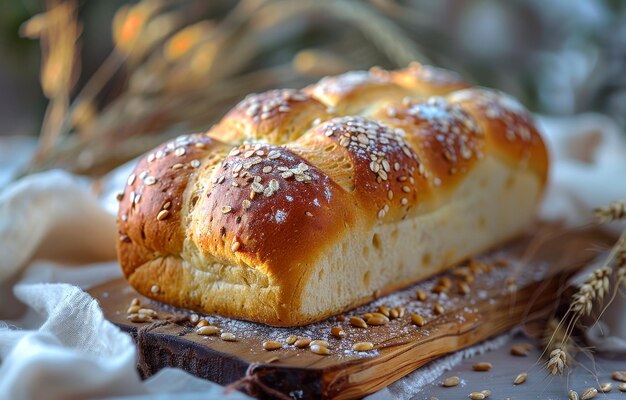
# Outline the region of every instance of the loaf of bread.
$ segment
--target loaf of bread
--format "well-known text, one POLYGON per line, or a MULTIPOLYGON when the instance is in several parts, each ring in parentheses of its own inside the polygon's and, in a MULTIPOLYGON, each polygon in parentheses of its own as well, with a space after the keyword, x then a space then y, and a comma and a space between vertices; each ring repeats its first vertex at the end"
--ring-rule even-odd
POLYGON ((530 224, 546 183, 548 160, 545 146, 528 112, 516 100, 497 91, 471 87, 449 71, 415 64, 399 72, 374 69, 330 77, 302 90, 276 90, 248 96, 207 133, 182 136, 153 150, 141 159, 120 197, 118 255, 125 277, 138 292, 153 299, 179 307, 278 326, 302 325, 323 319, 430 276, 516 236, 530 224))

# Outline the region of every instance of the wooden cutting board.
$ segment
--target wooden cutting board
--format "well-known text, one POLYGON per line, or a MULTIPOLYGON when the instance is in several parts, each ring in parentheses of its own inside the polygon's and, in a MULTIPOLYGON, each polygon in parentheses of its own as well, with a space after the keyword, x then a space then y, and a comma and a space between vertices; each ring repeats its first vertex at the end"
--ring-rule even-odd
POLYGON ((545 316, 554 311, 559 293, 567 277, 593 258, 610 239, 590 229, 563 231, 553 226, 542 226, 534 235, 519 239, 472 262, 474 280, 469 294, 462 295, 457 287, 468 264, 457 267, 442 275, 381 298, 345 314, 345 320, 341 322, 335 317, 306 327, 292 328, 278 328, 214 316, 204 316, 210 323, 236 335, 237 342, 222 341, 219 336, 199 336, 189 321, 174 323, 170 321, 185 319, 190 313, 154 302, 138 294, 121 278, 93 288, 90 292, 100 303, 108 320, 131 334, 137 340, 140 372, 146 377, 165 367, 179 367, 199 377, 225 385, 231 384, 258 397, 274 398, 282 394, 292 398, 358 398, 377 391, 434 359, 477 343, 521 323, 545 316), (380 305, 405 308, 405 315, 384 326, 352 327, 348 321, 349 316, 377 311, 380 305), (284 343, 289 335, 327 340, 332 354, 323 356, 285 344, 284 348, 266 352, 261 345, 265 340, 277 340, 284 343), (133 323, 128 321, 126 311, 132 298, 139 298, 143 304, 159 312, 155 323, 133 323), (454 283, 447 293, 437 294, 432 292, 444 275, 454 283), (367 352, 352 351, 353 344, 364 341, 375 343, 375 349, 367 352), (329 334, 332 326, 341 326, 348 335, 338 340, 329 334), (425 318, 426 324, 420 328, 411 322, 411 313, 418 313, 425 318), (420 289, 428 293, 426 301, 417 300, 416 293, 420 289), (433 309, 436 302, 443 306, 444 314, 437 315, 433 309))

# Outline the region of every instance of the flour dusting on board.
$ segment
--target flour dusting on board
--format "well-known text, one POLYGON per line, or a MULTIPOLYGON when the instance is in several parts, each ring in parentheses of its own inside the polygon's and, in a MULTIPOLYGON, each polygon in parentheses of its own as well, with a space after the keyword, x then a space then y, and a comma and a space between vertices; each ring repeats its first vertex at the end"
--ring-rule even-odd
MULTIPOLYGON (((322 340, 328 343, 329 356, 341 360, 350 360, 377 357, 382 349, 407 343, 407 338, 415 339, 416 335, 427 338, 442 328, 440 322, 459 324, 472 323, 481 319, 481 310, 478 306, 486 299, 492 300, 497 296, 514 293, 517 289, 542 280, 549 274, 548 263, 536 263, 524 266, 520 261, 508 258, 505 252, 498 252, 460 265, 445 273, 397 292, 378 298, 345 314, 306 326, 289 328, 275 327, 213 315, 195 316, 196 320, 206 320, 205 324, 219 328, 219 332, 231 334, 239 341, 249 343, 251 355, 270 355, 280 358, 289 354, 297 356, 309 352, 308 348, 298 348, 289 343, 289 336, 311 340, 322 340), (267 352, 261 344, 267 341, 279 342, 278 350, 267 352), (370 351, 355 351, 356 343, 374 346, 370 351), (350 321, 352 316, 365 320, 365 327, 359 327, 350 321), (340 328, 345 336, 339 337, 331 333, 334 326, 340 328), (468 280, 472 284, 463 286, 468 280), (423 324, 417 323, 421 317, 423 324), (468 292, 465 286, 472 287, 468 292)), ((219 334, 202 337, 207 343, 224 343, 219 334)), ((158 307, 177 313, 191 313, 159 304, 158 307)), ((276 221, 284 220, 284 210, 276 212, 276 221)), ((192 328, 185 334, 197 336, 192 328)))

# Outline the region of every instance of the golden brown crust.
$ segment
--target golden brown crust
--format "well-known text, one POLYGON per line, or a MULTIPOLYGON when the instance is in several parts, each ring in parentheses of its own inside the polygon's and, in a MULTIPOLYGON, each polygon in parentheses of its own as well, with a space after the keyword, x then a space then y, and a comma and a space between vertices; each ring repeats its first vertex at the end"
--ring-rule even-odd
POLYGON ((248 96, 231 110, 208 134, 213 137, 225 142, 237 144, 245 140, 252 141, 260 140, 276 144, 282 144, 296 139, 312 126, 313 122, 317 120, 321 121, 329 118, 326 106, 302 91, 291 89, 281 89, 258 94, 253 94, 248 96))
POLYGON ((430 192, 423 168, 418 157, 405 140, 403 131, 393 129, 381 123, 358 116, 336 118, 323 123, 307 133, 300 141, 308 141, 315 137, 320 138, 344 153, 350 164, 353 196, 359 203, 362 210, 368 214, 370 219, 391 220, 396 221, 404 217, 418 202, 418 197, 425 196, 430 192))
POLYGON ((225 150, 224 145, 204 135, 187 135, 159 146, 140 160, 133 173, 128 179, 120 202, 117 222, 119 228, 118 257, 125 275, 131 275, 136 268, 158 254, 180 254, 185 234, 182 225, 183 193, 186 189, 190 180, 212 159, 219 157, 219 149, 225 150))
POLYGON ((367 109, 378 103, 383 103, 387 100, 401 98, 411 93, 402 87, 393 83, 389 75, 378 69, 373 69, 369 71, 352 71, 337 76, 324 78, 317 83, 304 89, 304 91, 328 106, 339 115, 350 115, 367 113, 367 109))
POLYGON ((430 66, 422 65, 418 63, 412 63, 408 68, 401 70, 389 72, 392 81, 400 86, 421 94, 426 97, 431 96, 441 96, 452 92, 458 90, 470 87, 470 85, 464 82, 459 75, 454 72, 430 66))
POLYGON ((484 154, 484 133, 473 118, 459 105, 448 102, 444 97, 432 97, 427 100, 412 101, 406 98, 402 105, 391 105, 380 111, 379 118, 393 126, 401 128, 407 132, 406 139, 412 146, 418 154, 423 163, 423 172, 428 178, 432 186, 440 188, 439 191, 446 191, 450 188, 454 188, 464 176, 484 154))
POLYGON ((485 133, 487 141, 485 151, 500 154, 509 163, 533 170, 541 179, 542 185, 546 183, 549 163, 546 147, 528 111, 515 99, 510 96, 498 91, 485 89, 466 89, 454 93, 449 96, 451 102, 460 104, 468 113, 472 115, 485 133))
POLYGON ((185 136, 157 148, 139 162, 124 191, 118 215, 119 234, 118 253, 122 268, 132 286, 145 295, 173 305, 276 325, 300 325, 320 319, 370 299, 373 292, 406 285, 518 233, 529 220, 546 180, 548 165, 547 151, 527 111, 511 98, 496 91, 471 88, 451 73, 413 64, 405 70, 389 72, 377 69, 328 78, 301 91, 281 90, 250 96, 225 116, 208 134, 185 136), (520 200, 517 213, 507 214, 507 207, 520 200), (310 302, 313 295, 324 296, 326 303, 310 302), (414 250, 409 238, 420 237, 414 250), (441 238, 427 229, 441 229, 441 238), (484 227, 474 238, 470 232, 484 227), (329 290, 326 296, 315 291, 329 290), (401 246, 384 250, 383 246, 401 246))
POLYGON ((238 146, 231 151, 213 176, 213 186, 208 193, 208 200, 201 205, 197 212, 204 221, 208 221, 210 227, 203 236, 194 238, 200 251, 226 263, 245 264, 271 275, 279 275, 283 266, 307 263, 319 251, 323 251, 325 242, 354 221, 355 217, 351 208, 333 207, 351 200, 325 173, 285 148, 262 144, 238 146), (315 251, 311 251, 311 243, 316 243, 315 251))

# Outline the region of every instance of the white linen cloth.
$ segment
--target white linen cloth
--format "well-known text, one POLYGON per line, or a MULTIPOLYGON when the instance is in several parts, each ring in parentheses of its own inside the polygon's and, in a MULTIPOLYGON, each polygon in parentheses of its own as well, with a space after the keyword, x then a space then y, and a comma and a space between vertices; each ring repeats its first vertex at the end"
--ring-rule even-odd
MULTIPOLYGON (((127 399, 160 398, 204 399, 225 397, 223 387, 174 369, 166 369, 142 383, 135 369, 136 353, 132 338, 104 319, 95 300, 82 290, 119 275, 119 267, 114 260, 116 193, 123 185, 132 163, 113 172, 104 183, 104 194, 98 199, 90 189, 88 181, 61 171, 51 171, 27 177, 4 188, 0 194, 0 336, 0 398, 21 399, 113 398, 127 399)), ((626 199, 626 142, 623 135, 610 119, 596 114, 585 114, 570 119, 538 118, 547 138, 553 161, 549 189, 542 212, 542 218, 565 218, 571 225, 586 221, 592 208, 619 199, 626 199)), ((402 398, 408 397, 434 376, 453 365, 463 356, 468 356, 505 342, 501 337, 432 364, 409 375, 378 394, 378 399, 386 393, 402 398)), ((626 334, 625 322, 615 318, 603 324, 602 336, 592 338, 607 350, 620 350, 626 334)), ((613 307, 622 315, 626 309, 623 299, 613 307)), ((248 398, 241 393, 232 392, 230 398, 248 398)))

